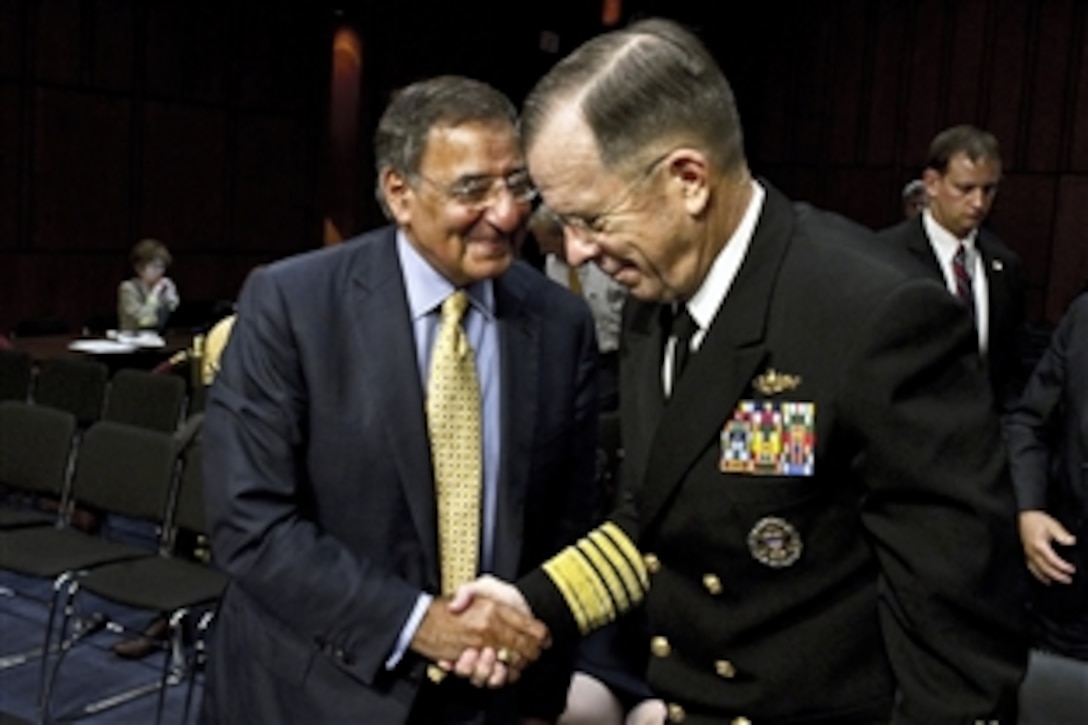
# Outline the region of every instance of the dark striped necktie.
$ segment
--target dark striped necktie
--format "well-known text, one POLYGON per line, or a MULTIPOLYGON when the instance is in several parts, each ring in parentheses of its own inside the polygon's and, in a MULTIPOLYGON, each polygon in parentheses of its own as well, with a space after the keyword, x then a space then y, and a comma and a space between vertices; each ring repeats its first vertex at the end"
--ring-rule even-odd
POLYGON ((972 279, 967 267, 967 257, 965 245, 961 243, 952 261, 952 266, 955 285, 956 295, 966 307, 972 319, 975 319, 975 302, 973 290, 972 279))

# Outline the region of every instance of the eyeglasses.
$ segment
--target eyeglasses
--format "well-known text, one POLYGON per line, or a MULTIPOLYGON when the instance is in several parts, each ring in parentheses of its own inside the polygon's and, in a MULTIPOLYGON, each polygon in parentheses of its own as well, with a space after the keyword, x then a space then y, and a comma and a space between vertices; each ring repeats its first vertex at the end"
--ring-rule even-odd
POLYGON ((579 234, 592 236, 603 233, 606 228, 606 220, 610 217, 615 216, 639 186, 651 177, 658 167, 672 152, 671 150, 651 161, 624 189, 615 200, 604 210, 593 215, 575 214, 562 214, 547 208, 546 212, 557 222, 563 226, 579 234))
POLYGON ((429 184, 446 197, 462 205, 475 209, 483 209, 495 203, 501 191, 506 190, 515 202, 521 204, 529 203, 537 198, 538 193, 527 170, 521 169, 504 176, 480 175, 462 177, 448 185, 441 184, 417 172, 416 177, 429 184))

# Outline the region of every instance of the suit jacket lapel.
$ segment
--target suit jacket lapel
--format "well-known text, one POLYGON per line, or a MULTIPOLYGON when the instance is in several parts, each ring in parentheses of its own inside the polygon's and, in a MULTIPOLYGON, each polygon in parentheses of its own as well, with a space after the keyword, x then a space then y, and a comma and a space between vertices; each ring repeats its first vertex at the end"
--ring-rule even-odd
POLYGON ((918 217, 906 223, 910 224, 911 233, 907 241, 907 248, 941 284, 945 285, 944 271, 933 249, 925 229, 921 214, 918 217))
POLYGON ((525 305, 526 291, 514 269, 494 282, 502 381, 501 404, 502 451, 500 456, 493 558, 493 570, 500 578, 511 579, 517 575, 522 548, 523 529, 532 445, 537 417, 539 362, 541 358, 539 347, 540 320, 525 305))
POLYGON ((365 380, 381 381, 359 394, 375 396, 378 400, 377 408, 385 412, 388 450, 396 465, 414 525, 423 544, 423 552, 430 571, 439 572, 437 528, 433 478, 422 386, 419 378, 413 329, 393 232, 391 227, 388 236, 370 243, 361 243, 359 252, 353 259, 352 286, 350 301, 358 316, 355 345, 357 362, 366 369, 365 380))
POLYGON ((690 360, 684 375, 676 384, 651 442, 642 492, 640 517, 645 526, 650 526, 691 467, 708 446, 718 440, 722 428, 766 358, 765 334, 774 288, 782 262, 787 251, 794 224, 794 212, 787 199, 764 182, 768 195, 745 259, 727 296, 696 354, 690 360))
POLYGON ((1010 294, 1004 270, 1004 262, 997 254, 985 230, 980 230, 977 240, 977 244, 987 282, 989 311, 989 338, 992 351, 996 332, 1006 328, 1008 317, 1014 304, 1010 294))

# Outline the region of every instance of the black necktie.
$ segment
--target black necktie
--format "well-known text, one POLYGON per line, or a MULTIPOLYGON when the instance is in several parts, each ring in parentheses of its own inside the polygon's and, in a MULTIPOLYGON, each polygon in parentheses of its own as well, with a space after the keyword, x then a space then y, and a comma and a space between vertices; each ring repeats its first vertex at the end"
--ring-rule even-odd
POLYGON ((699 328, 693 318, 688 311, 686 304, 681 304, 679 309, 674 315, 671 322, 670 334, 675 337, 675 344, 673 350, 673 359, 671 385, 671 390, 675 390, 677 383, 691 356, 691 341, 694 334, 699 328))

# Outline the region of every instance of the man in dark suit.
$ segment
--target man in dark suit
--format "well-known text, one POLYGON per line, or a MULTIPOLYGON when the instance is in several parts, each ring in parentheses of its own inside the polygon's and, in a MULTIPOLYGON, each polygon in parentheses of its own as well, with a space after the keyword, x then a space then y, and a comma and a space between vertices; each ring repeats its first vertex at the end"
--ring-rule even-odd
POLYGON ((1019 404, 1006 421, 1010 466, 1019 508, 1019 528, 1028 570, 1037 581, 1031 600, 1033 650, 1027 676, 1021 691, 1021 724, 1079 722, 1088 710, 1088 590, 1088 462, 1088 428, 1084 423, 1088 407, 1088 294, 1081 294, 1071 305, 1051 337, 1051 341, 1027 383, 1019 404))
MULTIPOLYGON (((1018 562, 1013 501, 998 424, 968 318, 939 284, 898 270, 864 230, 814 208, 798 209, 773 187, 748 172, 732 90, 711 56, 694 36, 671 21, 649 20, 593 39, 556 64, 527 97, 521 121, 527 161, 544 201, 565 225, 568 258, 575 264, 592 260, 630 291, 622 338, 620 412, 625 459, 623 501, 610 520, 512 587, 488 578, 461 589, 455 606, 481 593, 531 607, 558 640, 602 626, 642 602, 651 632, 648 683, 666 703, 670 723, 966 723, 1015 718, 1015 695, 1027 655, 1017 589, 1025 576, 1018 562)), ((481 675, 470 655, 455 663, 458 671, 481 675)))
POLYGON ((209 666, 203 712, 205 722, 298 723, 512 722, 517 718, 553 719, 563 707, 573 659, 573 648, 552 647, 515 687, 493 690, 441 675, 434 663, 453 659, 470 645, 502 650, 506 678, 536 657, 548 634, 542 624, 503 605, 484 601, 467 615, 450 613, 441 585, 446 549, 464 539, 443 535, 426 409, 430 364, 446 327, 438 317, 448 298, 469 298, 461 325, 477 380, 479 403, 466 413, 455 438, 470 436, 468 418, 479 419, 483 441, 470 456, 482 464, 472 536, 479 536, 477 571, 513 578, 537 565, 588 528, 592 507, 597 399, 593 321, 586 304, 512 257, 534 196, 515 129, 516 110, 502 94, 482 83, 450 75, 416 83, 397 93, 379 123, 375 152, 381 201, 396 225, 258 269, 247 280, 206 413, 204 463, 214 560, 233 578, 221 601, 209 666))
POLYGON ((954 295, 965 295, 965 306, 976 322, 980 350, 987 364, 996 402, 1001 411, 1007 411, 1015 401, 1025 377, 1021 369, 1021 354, 1024 344, 1024 281, 1021 259, 990 230, 982 226, 993 204, 1001 177, 1002 167, 998 142, 992 134, 969 125, 960 125, 944 130, 933 139, 923 179, 928 202, 921 214, 880 232, 878 238, 907 249, 920 264, 914 268, 946 285, 954 295), (957 278, 957 266, 962 259, 964 277, 957 278))

